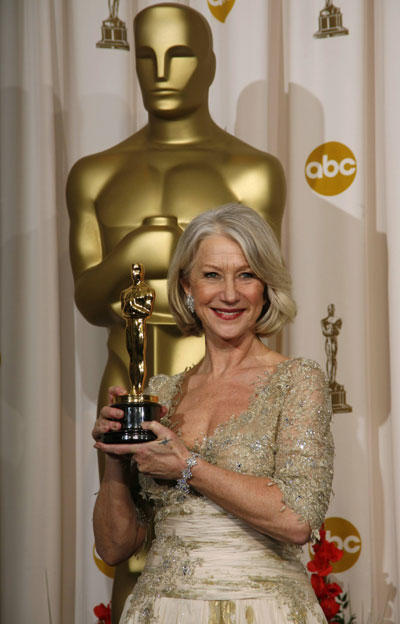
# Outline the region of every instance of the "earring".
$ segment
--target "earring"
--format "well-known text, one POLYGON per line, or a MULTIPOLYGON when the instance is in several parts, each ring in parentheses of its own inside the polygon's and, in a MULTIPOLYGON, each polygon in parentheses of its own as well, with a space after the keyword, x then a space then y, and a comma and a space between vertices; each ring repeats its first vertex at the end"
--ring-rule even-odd
POLYGON ((195 311, 194 298, 191 294, 187 294, 186 297, 185 304, 188 310, 189 310, 193 315, 195 311))

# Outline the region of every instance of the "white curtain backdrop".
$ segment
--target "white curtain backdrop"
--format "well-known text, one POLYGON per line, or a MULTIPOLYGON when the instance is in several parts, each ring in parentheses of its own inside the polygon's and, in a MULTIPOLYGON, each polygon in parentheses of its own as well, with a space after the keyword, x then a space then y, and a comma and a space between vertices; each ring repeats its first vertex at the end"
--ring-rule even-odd
MULTIPOLYGON (((213 31, 218 70, 209 96, 213 119, 223 128, 256 147, 274 154, 283 162, 288 184, 288 199, 284 220, 283 251, 292 274, 299 315, 282 339, 284 353, 314 358, 324 366, 326 358, 320 322, 332 302, 343 323, 339 338, 337 381, 344 385, 352 412, 334 415, 336 451, 334 495, 327 516, 350 522, 361 538, 361 548, 348 569, 335 575, 349 593, 358 624, 399 623, 400 501, 400 182, 397 148, 400 144, 400 83, 398 63, 400 56, 400 3, 396 0, 337 0, 349 35, 319 39, 313 37, 325 0, 211 0, 182 2, 204 13, 213 31), (313 190, 304 172, 308 157, 320 144, 339 142, 355 156, 357 173, 348 188, 332 196, 313 190), (217 18, 230 6, 225 22, 217 18)), ((137 11, 156 2, 148 0, 120 0, 118 17, 127 23, 130 52, 96 48, 102 22, 108 15, 108 0, 2 0, 0 4, 1 112, 0 131, 1 153, 1 595, 0 619, 3 623, 95 624, 94 605, 110 600, 112 582, 93 555, 92 509, 98 485, 97 462, 90 435, 95 413, 98 388, 105 361, 106 331, 89 325, 75 308, 69 257, 65 185, 69 170, 80 157, 105 149, 132 134, 147 121, 134 71, 132 20, 137 11)))

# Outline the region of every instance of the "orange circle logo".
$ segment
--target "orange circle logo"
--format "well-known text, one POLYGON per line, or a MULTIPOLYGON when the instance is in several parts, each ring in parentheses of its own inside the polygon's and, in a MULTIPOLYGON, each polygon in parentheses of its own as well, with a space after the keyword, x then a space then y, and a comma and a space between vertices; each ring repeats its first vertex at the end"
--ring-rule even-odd
POLYGON ((356 159, 352 151, 344 144, 337 142, 327 142, 314 149, 310 154, 306 162, 305 169, 305 177, 310 187, 317 193, 322 195, 331 196, 336 195, 343 192, 351 185, 355 178, 357 170, 357 164, 356 159))
POLYGON ((95 545, 93 545, 93 558, 96 565, 99 570, 105 575, 110 578, 114 578, 115 574, 115 568, 108 565, 101 559, 97 553, 95 545))
MULTIPOLYGON (((332 571, 334 574, 343 572, 355 565, 361 553, 362 544, 360 535, 356 527, 346 519, 338 517, 325 518, 324 522, 326 533, 326 540, 335 544, 339 549, 343 551, 343 555, 342 559, 336 562, 332 563, 332 571)), ((314 555, 310 545, 309 550, 310 558, 313 559, 314 555)))
POLYGON ((208 5, 209 9, 215 18, 224 23, 236 0, 208 0, 208 5))

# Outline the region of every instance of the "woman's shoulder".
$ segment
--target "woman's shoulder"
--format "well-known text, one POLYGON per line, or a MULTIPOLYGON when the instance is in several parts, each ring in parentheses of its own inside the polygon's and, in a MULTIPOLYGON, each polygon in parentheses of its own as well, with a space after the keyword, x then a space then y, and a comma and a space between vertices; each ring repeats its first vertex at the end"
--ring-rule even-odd
POLYGON ((149 379, 148 386, 149 390, 152 394, 156 394, 160 389, 164 389, 176 386, 179 379, 182 375, 182 373, 175 375, 159 374, 154 376, 149 379))
POLYGON ((304 380, 325 385, 326 383, 326 376, 318 362, 312 359, 304 357, 291 357, 281 361, 276 367, 275 372, 272 377, 279 380, 283 378, 293 383, 297 383, 304 380))
POLYGON ((186 371, 174 375, 160 374, 154 376, 149 379, 148 386, 148 392, 153 395, 156 395, 161 403, 170 404, 179 391, 185 375, 186 371))

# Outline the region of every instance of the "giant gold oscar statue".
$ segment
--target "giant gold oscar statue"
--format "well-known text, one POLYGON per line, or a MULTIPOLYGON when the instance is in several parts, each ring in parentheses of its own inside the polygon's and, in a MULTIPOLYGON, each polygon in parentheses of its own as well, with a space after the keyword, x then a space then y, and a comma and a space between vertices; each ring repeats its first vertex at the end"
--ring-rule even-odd
MULTIPOLYGON (((70 248, 77 306, 88 321, 109 328, 108 357, 100 387, 98 405, 107 403, 107 388, 114 383, 128 387, 129 381, 124 325, 119 303, 120 291, 130 285, 126 269, 136 259, 146 266, 147 283, 157 292, 154 312, 148 323, 148 367, 150 375, 160 372, 173 373, 198 360, 203 355, 203 340, 195 337, 182 338, 175 326, 167 305, 166 274, 176 242, 188 222, 201 212, 225 203, 239 201, 252 207, 267 219, 279 237, 286 190, 282 167, 276 158, 250 146, 224 131, 212 121, 208 108, 208 92, 215 73, 215 58, 210 27, 201 14, 183 5, 166 4, 151 6, 138 13, 134 21, 136 69, 148 118, 147 125, 121 143, 103 152, 85 157, 76 163, 70 173, 67 186, 67 199, 70 216, 70 248)), ((127 563, 118 566, 113 589, 113 623, 118 622, 123 603, 135 580, 127 563)))

